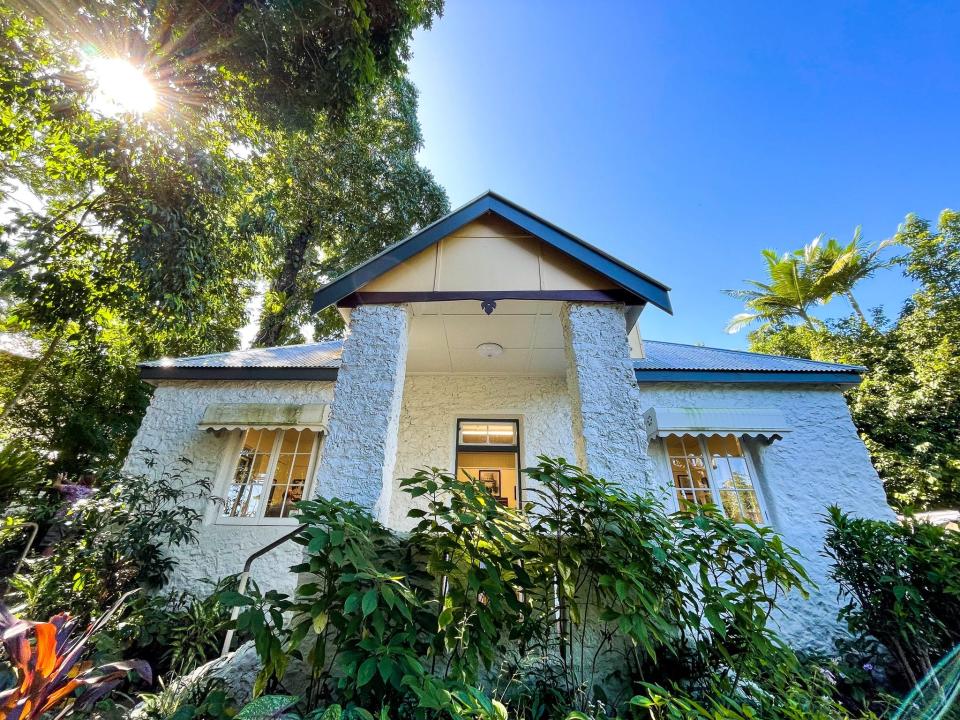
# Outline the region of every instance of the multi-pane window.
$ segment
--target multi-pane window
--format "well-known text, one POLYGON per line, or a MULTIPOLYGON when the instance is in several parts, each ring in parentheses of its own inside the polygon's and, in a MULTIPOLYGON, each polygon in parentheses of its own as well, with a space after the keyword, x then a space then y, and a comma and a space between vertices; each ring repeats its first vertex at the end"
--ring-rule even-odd
POLYGON ((222 516, 226 518, 240 518, 252 520, 289 517, 295 503, 303 499, 313 468, 319 434, 311 430, 271 430, 250 428, 243 432, 238 459, 226 496, 222 516))
POLYGON ((764 520, 755 484, 740 442, 734 435, 718 436, 671 435, 664 440, 676 495, 681 505, 692 502, 699 505, 711 503, 721 507, 728 517, 737 520, 749 520, 759 524, 764 520))

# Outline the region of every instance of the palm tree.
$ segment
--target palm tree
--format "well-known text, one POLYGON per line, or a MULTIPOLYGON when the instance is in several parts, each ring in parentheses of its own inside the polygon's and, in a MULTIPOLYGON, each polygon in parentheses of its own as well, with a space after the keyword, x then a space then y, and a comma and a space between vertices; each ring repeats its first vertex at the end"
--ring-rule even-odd
POLYGON ((879 243, 875 248, 862 242, 862 230, 859 225, 855 230, 852 241, 847 246, 842 246, 834 239, 830 239, 825 245, 820 246, 819 255, 815 263, 824 276, 825 282, 833 288, 833 292, 845 296, 856 314, 864 325, 871 326, 853 293, 853 289, 860 281, 873 275, 876 271, 892 264, 892 259, 882 260, 879 256, 884 249, 896 243, 895 238, 888 238, 879 243))
POLYGON ((826 303, 834 293, 832 281, 824 269, 820 245, 822 237, 818 237, 801 250, 781 255, 772 250, 763 250, 762 254, 767 263, 767 280, 763 282, 755 280, 745 281, 751 288, 725 291, 730 296, 744 300, 748 311, 734 316, 727 327, 727 333, 734 333, 751 324, 760 321, 766 325, 783 323, 798 319, 812 330, 816 330, 820 322, 809 314, 813 306, 826 303))

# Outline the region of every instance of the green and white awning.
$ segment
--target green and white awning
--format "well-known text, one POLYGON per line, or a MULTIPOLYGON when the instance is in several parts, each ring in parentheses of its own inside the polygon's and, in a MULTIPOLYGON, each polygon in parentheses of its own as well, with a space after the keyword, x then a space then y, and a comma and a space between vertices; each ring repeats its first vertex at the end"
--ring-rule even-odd
POLYGON ((644 424, 650 438, 684 434, 699 435, 729 435, 767 438, 772 439, 779 438, 792 429, 779 409, 719 409, 672 407, 652 407, 644 413, 644 424))
POLYGON ((325 430, 328 423, 330 404, 219 403, 208 405, 199 424, 200 427, 211 431, 253 428, 270 429, 325 430))

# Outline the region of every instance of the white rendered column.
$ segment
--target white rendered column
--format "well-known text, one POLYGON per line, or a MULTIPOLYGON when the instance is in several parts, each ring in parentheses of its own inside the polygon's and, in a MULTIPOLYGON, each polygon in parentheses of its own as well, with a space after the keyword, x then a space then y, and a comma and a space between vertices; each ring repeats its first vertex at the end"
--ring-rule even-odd
POLYGON ((338 372, 332 409, 317 478, 316 493, 321 496, 352 501, 366 508, 382 521, 388 519, 397 449, 397 440, 408 344, 409 305, 362 305, 353 310, 350 321, 350 332, 344 341, 341 367, 338 372))
POLYGON ((571 397, 573 428, 578 464, 593 475, 618 483, 628 490, 640 493, 663 492, 654 482, 653 469, 648 453, 648 440, 643 424, 641 400, 628 345, 624 309, 623 305, 588 303, 565 303, 561 313, 567 360, 567 385, 571 397))

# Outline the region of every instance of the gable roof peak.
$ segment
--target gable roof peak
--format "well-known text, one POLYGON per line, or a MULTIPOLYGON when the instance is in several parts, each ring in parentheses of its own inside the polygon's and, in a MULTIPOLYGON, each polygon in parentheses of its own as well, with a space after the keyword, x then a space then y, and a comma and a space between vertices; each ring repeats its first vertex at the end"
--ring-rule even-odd
POLYGON ((371 281, 468 224, 487 214, 494 214, 515 225, 609 280, 629 298, 628 304, 643 306, 648 302, 672 314, 672 310, 669 294, 669 287, 632 267, 492 190, 489 190, 395 244, 316 291, 312 307, 313 313, 339 302, 371 281))

